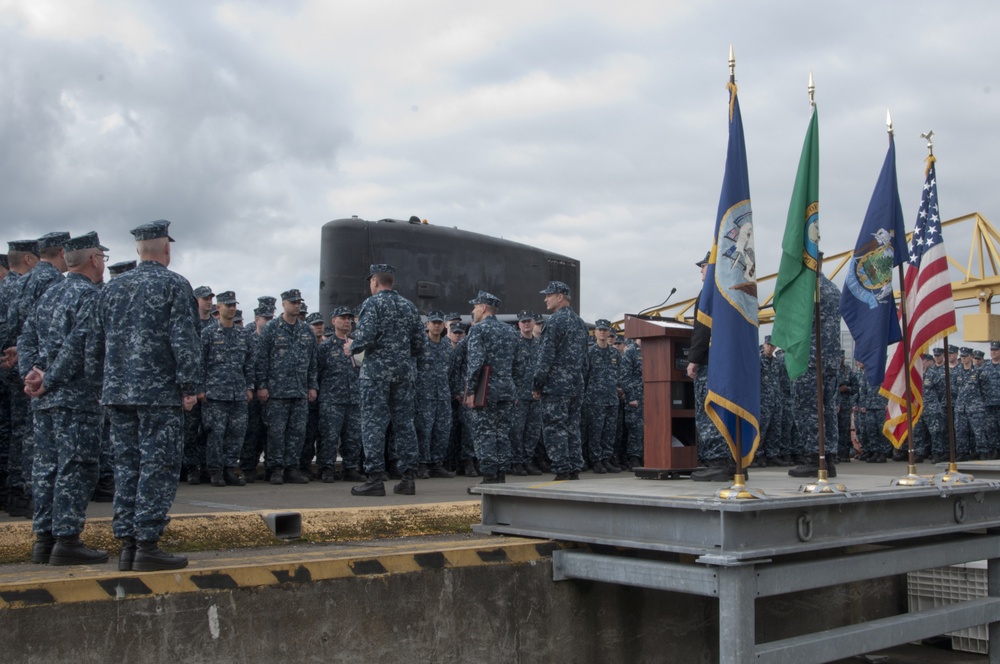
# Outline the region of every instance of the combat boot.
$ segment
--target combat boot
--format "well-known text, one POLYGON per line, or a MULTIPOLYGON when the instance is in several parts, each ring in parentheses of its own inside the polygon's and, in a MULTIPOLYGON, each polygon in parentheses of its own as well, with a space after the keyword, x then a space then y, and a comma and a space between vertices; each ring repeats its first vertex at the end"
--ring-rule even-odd
POLYGON ((539 476, 543 474, 541 469, 534 464, 535 463, 528 462, 524 467, 527 475, 534 476, 539 476))
POLYGON ((480 472, 476 468, 474 460, 470 458, 466 461, 465 465, 464 474, 467 477, 476 477, 480 476, 480 472))
POLYGON ((367 480, 366 476, 357 469, 353 468, 345 469, 343 478, 345 481, 356 482, 363 482, 367 480))
POLYGON ((402 479, 402 474, 398 467, 396 460, 390 460, 388 464, 387 471, 389 479, 402 479))
POLYGON ((705 482, 716 481, 729 481, 733 479, 735 469, 726 458, 721 459, 714 459, 707 462, 705 467, 697 469, 690 474, 693 481, 705 482))
POLYGON ((211 479, 211 485, 215 487, 225 487, 226 483, 223 472, 222 470, 217 470, 212 472, 211 479))
POLYGON ((320 470, 320 478, 323 483, 332 483, 336 481, 336 473, 335 468, 325 467, 320 470))
POLYGON ((159 547, 157 541, 138 541, 132 566, 133 571, 154 571, 180 569, 188 566, 188 560, 185 556, 172 554, 162 551, 159 547))
POLYGON ((622 468, 617 465, 612 458, 609 458, 602 461, 603 465, 608 473, 616 474, 622 472, 622 468))
POLYGON ((607 470, 603 465, 602 461, 599 460, 594 462, 592 469, 595 474, 607 474, 607 470))
POLYGON ((284 481, 295 484, 306 484, 310 482, 310 475, 298 468, 290 468, 285 470, 284 475, 284 481))
POLYGON ((384 482, 380 473, 378 474, 369 475, 365 483, 359 486, 352 487, 351 494, 357 496, 385 496, 386 494, 384 486, 384 482))
POLYGON ((636 468, 641 467, 641 462, 638 456, 629 456, 628 459, 628 463, 627 467, 629 471, 631 471, 636 468))
POLYGON ((57 566, 87 564, 102 564, 108 561, 109 556, 107 551, 88 548, 80 539, 78 534, 71 536, 61 536, 57 538, 49 558, 49 564, 57 566))
POLYGON ((432 466, 429 471, 430 477, 437 478, 455 478, 456 473, 445 468, 440 462, 432 466))
MULTIPOLYGON (((818 477, 819 465, 819 455, 815 455, 805 463, 789 469, 788 475, 792 477, 806 478, 813 477, 818 477)), ((836 466, 832 455, 826 455, 826 465, 828 478, 835 478, 837 475, 836 466)), ((883 463, 886 457, 879 455, 883 463)))
POLYGON ((285 480, 284 477, 284 468, 279 466, 272 468, 269 482, 273 485, 283 485, 285 480))
POLYGON ((246 486, 246 480, 243 474, 236 468, 226 468, 223 473, 224 480, 226 485, 237 486, 246 486))
POLYGON ((416 472, 416 479, 430 479, 430 466, 426 463, 420 463, 416 472))
POLYGON ((201 470, 200 466, 194 465, 196 466, 189 466, 188 471, 187 481, 189 485, 201 485, 201 470))
POLYGON ((107 476, 98 480, 93 496, 93 502, 106 503, 113 502, 115 490, 114 480, 113 476, 107 476))
POLYGON ((55 539, 50 532, 40 532, 36 534, 36 539, 33 543, 32 547, 31 562, 35 564, 45 564, 49 563, 52 550, 55 544, 55 539))
POLYGON ((403 495, 415 495, 415 472, 412 470, 408 470, 402 474, 401 481, 393 487, 393 493, 403 495))
POLYGON ((119 555, 118 567, 119 571, 132 571, 137 546, 135 538, 130 536, 121 538, 121 549, 119 555))

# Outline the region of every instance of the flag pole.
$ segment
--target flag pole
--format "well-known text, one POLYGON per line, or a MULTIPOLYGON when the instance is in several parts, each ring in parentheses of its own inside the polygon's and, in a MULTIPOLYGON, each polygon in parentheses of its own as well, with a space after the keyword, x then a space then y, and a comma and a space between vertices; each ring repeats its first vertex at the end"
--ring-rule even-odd
MULTIPOLYGON (((737 414, 735 418, 735 468, 733 485, 727 489, 721 489, 716 492, 716 497, 729 500, 754 499, 765 497, 762 491, 755 489, 748 489, 745 482, 746 478, 744 474, 742 454, 742 427, 743 419, 737 414)), ((729 56, 729 85, 735 89, 735 59, 733 47, 730 43, 729 56)))
POLYGON ((821 279, 824 254, 820 250, 817 254, 817 277, 814 295, 814 332, 816 339, 817 400, 818 450, 818 464, 817 481, 800 486, 799 492, 812 494, 829 493, 841 493, 846 492, 846 487, 841 484, 833 484, 829 483, 828 470, 825 455, 825 431, 823 377, 822 342, 821 311, 821 279))
MULTIPOLYGON (((914 431, 912 413, 911 349, 909 343, 909 334, 906 304, 906 290, 903 262, 899 262, 898 268, 900 281, 900 314, 902 330, 903 365, 905 373, 905 397, 907 428, 908 470, 906 476, 892 480, 891 486, 928 486, 933 485, 933 481, 926 477, 919 476, 916 469, 914 431)), ((887 131, 891 139, 894 132, 890 115, 887 109, 887 131)))

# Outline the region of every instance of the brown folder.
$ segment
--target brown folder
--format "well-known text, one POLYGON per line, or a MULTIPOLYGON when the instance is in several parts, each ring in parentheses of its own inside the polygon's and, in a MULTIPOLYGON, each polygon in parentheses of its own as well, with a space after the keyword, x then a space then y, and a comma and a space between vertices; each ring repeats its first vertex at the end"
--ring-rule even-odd
POLYGON ((485 365, 481 371, 473 396, 473 408, 481 408, 485 407, 488 393, 491 368, 489 365, 485 365))

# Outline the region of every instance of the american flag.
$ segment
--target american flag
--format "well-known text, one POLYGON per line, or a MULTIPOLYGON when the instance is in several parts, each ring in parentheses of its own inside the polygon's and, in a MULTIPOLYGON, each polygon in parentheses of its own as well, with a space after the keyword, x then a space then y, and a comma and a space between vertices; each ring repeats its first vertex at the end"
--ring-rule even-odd
MULTIPOLYGON (((910 353, 910 379, 912 410, 912 419, 915 424, 923 411, 921 356, 936 341, 957 331, 951 285, 938 205, 934 159, 932 155, 927 168, 920 207, 909 247, 910 259, 905 270, 905 296, 908 330, 903 333, 908 336, 910 353)), ((896 345, 880 392, 889 399, 887 420, 883 428, 885 434, 897 449, 906 442, 907 429, 903 347, 902 343, 896 345)))

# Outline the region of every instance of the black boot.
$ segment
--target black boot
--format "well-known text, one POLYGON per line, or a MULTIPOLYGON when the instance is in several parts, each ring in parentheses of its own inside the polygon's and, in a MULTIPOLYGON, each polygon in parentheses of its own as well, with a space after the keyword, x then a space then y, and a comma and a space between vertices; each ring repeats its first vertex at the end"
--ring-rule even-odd
POLYGON ((416 479, 430 479, 430 466, 426 463, 420 463, 416 472, 416 479))
POLYGON ((212 472, 211 479, 211 485, 215 487, 225 487, 226 483, 223 472, 222 470, 216 470, 212 472))
POLYGON ((595 474, 607 474, 607 470, 603 465, 602 461, 599 460, 594 462, 592 469, 595 474))
POLYGON ((622 468, 615 463, 614 459, 609 457, 603 461, 603 465, 608 473, 616 474, 621 472, 622 468))
POLYGON ((346 481, 355 482, 363 482, 367 480, 366 476, 357 469, 352 468, 344 470, 344 475, 343 479, 346 481))
POLYGON ((113 476, 107 476, 100 479, 97 484, 93 496, 94 502, 103 503, 108 503, 113 502, 115 489, 114 480, 113 476))
POLYGON ((55 544, 55 539, 50 532, 40 532, 36 534, 36 539, 32 546, 31 562, 35 564, 48 564, 49 562, 52 550, 55 544))
MULTIPOLYGON (((803 478, 818 477, 819 465, 819 457, 816 455, 805 463, 792 468, 788 472, 788 476, 803 478)), ((826 455, 826 460, 827 474, 828 478, 835 478, 837 475, 836 466, 832 455, 826 455)))
POLYGON ((464 475, 467 477, 476 477, 480 475, 480 474, 477 470, 473 459, 469 458, 465 464, 464 475))
POLYGON ((456 473, 447 469, 440 463, 435 463, 429 470, 430 477, 437 478, 455 478, 456 473))
POLYGON ((57 566, 87 564, 102 564, 108 561, 109 556, 107 551, 88 548, 80 539, 78 534, 71 536, 62 536, 57 538, 49 558, 49 564, 57 566))
POLYGON ((542 470, 536 465, 534 463, 528 462, 524 467, 527 475, 532 476, 538 476, 542 474, 542 470))
POLYGON ((237 486, 246 486, 246 480, 243 474, 237 468, 233 467, 234 468, 227 468, 223 471, 223 475, 226 485, 237 486))
POLYGON ((384 484, 381 472, 376 474, 369 475, 367 480, 363 485, 352 487, 351 494, 357 496, 386 496, 384 484))
POLYGON ((690 474, 693 481, 705 482, 714 481, 731 481, 734 477, 735 467, 725 458, 711 460, 706 463, 706 467, 697 469, 690 474))
POLYGON ((187 481, 189 485, 201 485, 201 470, 200 466, 189 466, 188 471, 187 481))
POLYGON ((121 539, 121 550, 120 550, 118 566, 119 571, 132 571, 137 545, 134 537, 126 536, 121 539))
POLYGON ((138 541, 132 566, 133 571, 155 571, 180 569, 188 566, 188 559, 182 555, 169 554, 160 549, 157 541, 138 541))
POLYGON ((403 495, 415 495, 415 472, 412 470, 407 470, 402 474, 401 481, 393 487, 393 493, 403 495))

